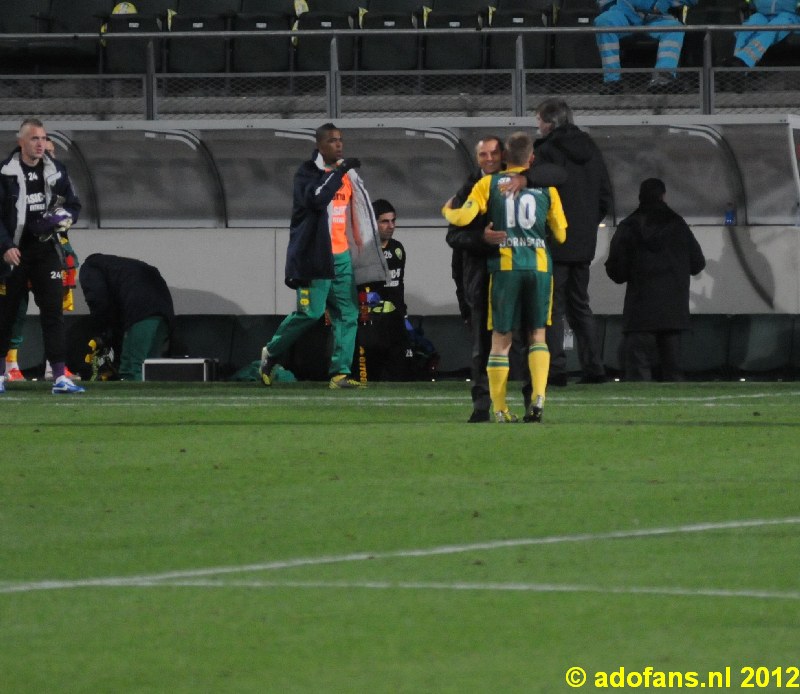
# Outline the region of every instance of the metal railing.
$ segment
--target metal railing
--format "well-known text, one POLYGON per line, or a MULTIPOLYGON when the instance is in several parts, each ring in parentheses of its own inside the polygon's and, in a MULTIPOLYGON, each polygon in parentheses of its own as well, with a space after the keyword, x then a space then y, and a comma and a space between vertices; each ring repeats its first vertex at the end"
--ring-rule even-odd
MULTIPOLYGON (((590 68, 554 67, 551 62, 534 68, 525 64, 524 38, 544 34, 553 43, 569 36, 603 33, 650 34, 653 27, 600 28, 596 27, 551 27, 460 29, 418 29, 388 30, 165 32, 74 34, 0 34, 0 50, 12 47, 95 42, 99 57, 113 42, 136 41, 147 54, 145 72, 120 74, 103 72, 101 61, 96 74, 0 74, 0 119, 11 120, 34 113, 66 120, 149 120, 183 118, 256 118, 422 116, 527 116, 544 97, 564 93, 578 114, 688 114, 797 112, 800 108, 800 49, 797 66, 742 68, 719 67, 712 62, 712 38, 718 33, 731 34, 743 28, 739 25, 658 27, 658 33, 680 32, 702 38, 702 62, 678 68, 679 93, 651 94, 647 89, 653 65, 623 66, 621 72, 626 91, 617 95, 598 94, 603 72, 599 66, 590 68), (422 67, 405 71, 381 70, 339 69, 339 40, 401 35, 414 35, 421 46, 435 37, 481 36, 491 48, 492 37, 516 36, 515 65, 504 69, 439 70, 422 67), (187 73, 165 71, 164 52, 172 40, 224 39, 229 43, 241 38, 284 39, 288 36, 302 43, 304 37, 329 38, 328 70, 312 71, 187 73)), ((797 30, 797 26, 752 26, 746 30, 797 30)), ((63 49, 65 70, 69 65, 69 45, 63 49)))

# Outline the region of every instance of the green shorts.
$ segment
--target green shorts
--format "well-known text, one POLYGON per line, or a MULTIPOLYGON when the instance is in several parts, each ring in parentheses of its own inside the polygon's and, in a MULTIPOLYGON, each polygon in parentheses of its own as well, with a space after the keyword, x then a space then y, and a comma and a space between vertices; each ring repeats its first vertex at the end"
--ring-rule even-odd
POLYGON ((497 332, 504 333, 523 328, 528 331, 546 327, 550 322, 552 299, 552 273, 533 270, 494 271, 490 277, 490 301, 489 328, 497 332))

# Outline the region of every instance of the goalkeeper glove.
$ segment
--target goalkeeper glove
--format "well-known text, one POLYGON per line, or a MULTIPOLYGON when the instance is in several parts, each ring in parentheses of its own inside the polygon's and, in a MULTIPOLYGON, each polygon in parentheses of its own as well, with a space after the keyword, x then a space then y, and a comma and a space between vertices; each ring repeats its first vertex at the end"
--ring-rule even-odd
POLYGON ((341 161, 340 166, 343 171, 348 171, 355 168, 360 168, 362 162, 357 158, 346 158, 341 161))
POLYGON ((109 380, 115 373, 115 369, 113 364, 114 358, 114 352, 112 347, 106 345, 102 337, 89 339, 88 346, 89 350, 84 359, 85 363, 90 364, 92 369, 91 381, 104 380, 109 380))

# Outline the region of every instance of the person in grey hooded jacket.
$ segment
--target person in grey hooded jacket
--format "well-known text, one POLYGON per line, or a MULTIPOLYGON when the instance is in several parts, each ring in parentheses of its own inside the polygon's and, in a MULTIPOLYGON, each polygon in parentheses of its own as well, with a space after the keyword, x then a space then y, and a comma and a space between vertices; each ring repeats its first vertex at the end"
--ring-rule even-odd
POLYGON ((554 285, 553 294, 552 323, 547 329, 546 338, 551 357, 549 384, 559 386, 567 385, 566 356, 564 344, 565 318, 574 332, 581 366, 583 383, 600 383, 606 380, 599 342, 588 293, 591 263, 595 255, 598 226, 612 207, 612 196, 609 176, 601 152, 589 135, 574 125, 571 109, 562 99, 554 98, 544 101, 537 109, 537 124, 542 137, 534 142, 536 160, 560 165, 567 170, 567 182, 557 186, 569 227, 566 243, 551 246, 554 285))

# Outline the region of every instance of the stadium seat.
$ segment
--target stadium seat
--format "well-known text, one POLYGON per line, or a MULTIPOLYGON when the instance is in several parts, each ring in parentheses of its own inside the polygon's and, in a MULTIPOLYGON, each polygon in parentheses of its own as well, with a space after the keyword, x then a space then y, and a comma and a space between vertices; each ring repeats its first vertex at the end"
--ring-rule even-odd
POLYGON ((5 34, 14 33, 37 33, 45 29, 44 18, 50 5, 50 0, 28 0, 24 2, 17 0, 0 0, 0 31, 5 34))
POLYGON ((354 20, 354 26, 356 25, 361 8, 365 5, 365 0, 308 0, 307 4, 309 12, 327 13, 336 14, 346 14, 354 20))
POLYGON ((169 27, 168 22, 169 13, 175 10, 178 0, 136 0, 134 3, 138 15, 155 17, 162 21, 162 30, 166 31, 169 27))
POLYGON ((177 0, 176 12, 179 14, 195 16, 216 16, 231 17, 241 9, 241 0, 177 0))
POLYGON ((242 15, 263 15, 272 16, 276 15, 294 19, 296 18, 294 0, 242 0, 238 13, 242 15))
MULTIPOLYGON (((50 0, 29 0, 25 3, 18 0, 0 0, 0 33, 4 34, 27 33, 37 33, 42 32, 46 29, 43 17, 49 8, 50 0)), ((33 73, 38 70, 37 58, 35 49, 28 41, 25 45, 6 43, 0 44, 0 71, 7 74, 22 74, 33 73)))
MULTIPOLYGON (((554 36, 552 67, 566 69, 584 69, 599 68, 601 63, 595 35, 591 33, 562 33, 554 36)), ((591 27, 598 11, 594 0, 566 0, 556 9, 554 25, 560 27, 591 27)))
MULTIPOLYGON (((326 71, 330 69, 331 36, 298 36, 296 40, 296 69, 302 71, 326 71)), ((337 29, 350 29, 354 27, 353 21, 349 14, 309 11, 299 16, 296 27, 299 31, 308 30, 322 30, 331 31, 337 29)), ((353 70, 355 55, 355 39, 351 37, 337 37, 337 43, 339 70, 353 70)))
MULTIPOLYGON (((105 41, 105 72, 116 74, 125 73, 143 73, 147 71, 147 51, 148 41, 127 39, 117 40, 111 40, 105 41)), ((162 20, 153 15, 126 14, 128 15, 111 15, 106 23, 106 34, 121 33, 157 32, 162 30, 162 20)), ((155 39, 153 46, 156 73, 162 70, 162 42, 155 39)))
POLYGON ((455 13, 478 14, 482 21, 488 21, 489 7, 497 4, 492 0, 431 0, 433 1, 424 3, 434 11, 439 12, 455 13))
POLYGON ((475 70, 484 67, 484 40, 478 30, 482 25, 481 15, 476 11, 464 11, 450 12, 434 8, 427 16, 425 22, 426 29, 474 29, 473 33, 460 35, 434 34, 425 37, 424 46, 424 68, 434 70, 475 70))
MULTIPOLYGON (((291 37, 246 37, 232 39, 232 68, 234 72, 283 72, 291 69, 292 57, 291 37)), ((282 14, 237 14, 233 19, 233 31, 267 31, 290 30, 292 21, 289 16, 282 14)))
MULTIPOLYGON (((114 4, 113 0, 83 0, 77 3, 72 0, 51 0, 49 11, 43 16, 48 33, 65 33, 69 34, 88 33, 97 34, 110 15, 114 4)), ((40 71, 50 73, 69 73, 82 74, 95 73, 101 71, 101 53, 99 43, 96 39, 91 39, 79 41, 72 39, 65 41, 48 41, 40 51, 40 71)))
MULTIPOLYGON (((281 38, 273 38, 268 41, 257 39, 234 39, 233 44, 232 57, 234 70, 244 72, 263 72, 292 70, 294 66, 294 49, 288 36, 285 40, 281 38)), ((278 30, 286 28, 292 29, 296 21, 295 4, 294 0, 242 0, 239 11, 233 21, 233 30, 278 30)))
POLYGON ((368 11, 381 12, 409 12, 421 19, 424 7, 430 4, 424 0, 364 0, 363 5, 368 11))
POLYGON ((425 12, 425 7, 431 4, 423 0, 363 0, 363 5, 367 12, 371 12, 375 14, 410 14, 414 16, 417 21, 417 26, 422 26, 425 12))
MULTIPOLYGON (((169 72, 190 73, 210 73, 223 72, 228 69, 228 54, 229 44, 227 39, 211 37, 196 37, 198 38, 170 39, 168 54, 168 68, 169 72)), ((180 0, 176 12, 171 21, 171 32, 203 32, 224 31, 230 27, 230 23, 240 4, 240 0, 180 0)))
POLYGON ((417 17, 413 10, 407 8, 402 11, 381 9, 381 5, 392 7, 395 3, 390 1, 385 3, 371 2, 369 10, 362 17, 362 28, 366 30, 373 29, 397 30, 398 34, 376 36, 376 37, 363 36, 361 39, 359 67, 365 70, 415 70, 419 65, 419 41, 417 35, 404 36, 399 32, 404 29, 412 29, 417 27, 417 17))
MULTIPOLYGON (((742 23, 742 16, 739 0, 699 0, 697 5, 687 9, 685 20, 686 25, 734 25, 742 23)), ((687 32, 685 36, 682 55, 682 62, 686 65, 692 67, 700 67, 703 63, 703 44, 704 34, 697 32, 687 32)), ((712 65, 719 65, 727 58, 733 55, 735 39, 733 33, 725 34, 715 31, 712 35, 712 65)))
MULTIPOLYGON (((198 38, 173 38, 169 39, 168 62, 168 68, 169 72, 190 73, 205 73, 224 72, 227 68, 227 59, 228 41, 223 38, 196 37, 198 38)), ((211 17, 188 16, 177 14, 172 18, 171 27, 171 32, 199 32, 222 31, 226 29, 226 18, 219 16, 211 17)))
MULTIPOLYGON (((553 9, 551 0, 542 0, 538 3, 530 0, 499 0, 491 16, 491 26, 499 28, 514 27, 546 27, 552 24, 553 9)), ((488 51, 488 68, 511 68, 516 66, 516 34, 490 36, 488 51)), ((548 64, 550 40, 547 34, 529 34, 523 38, 523 59, 525 68, 545 68, 548 64)))

